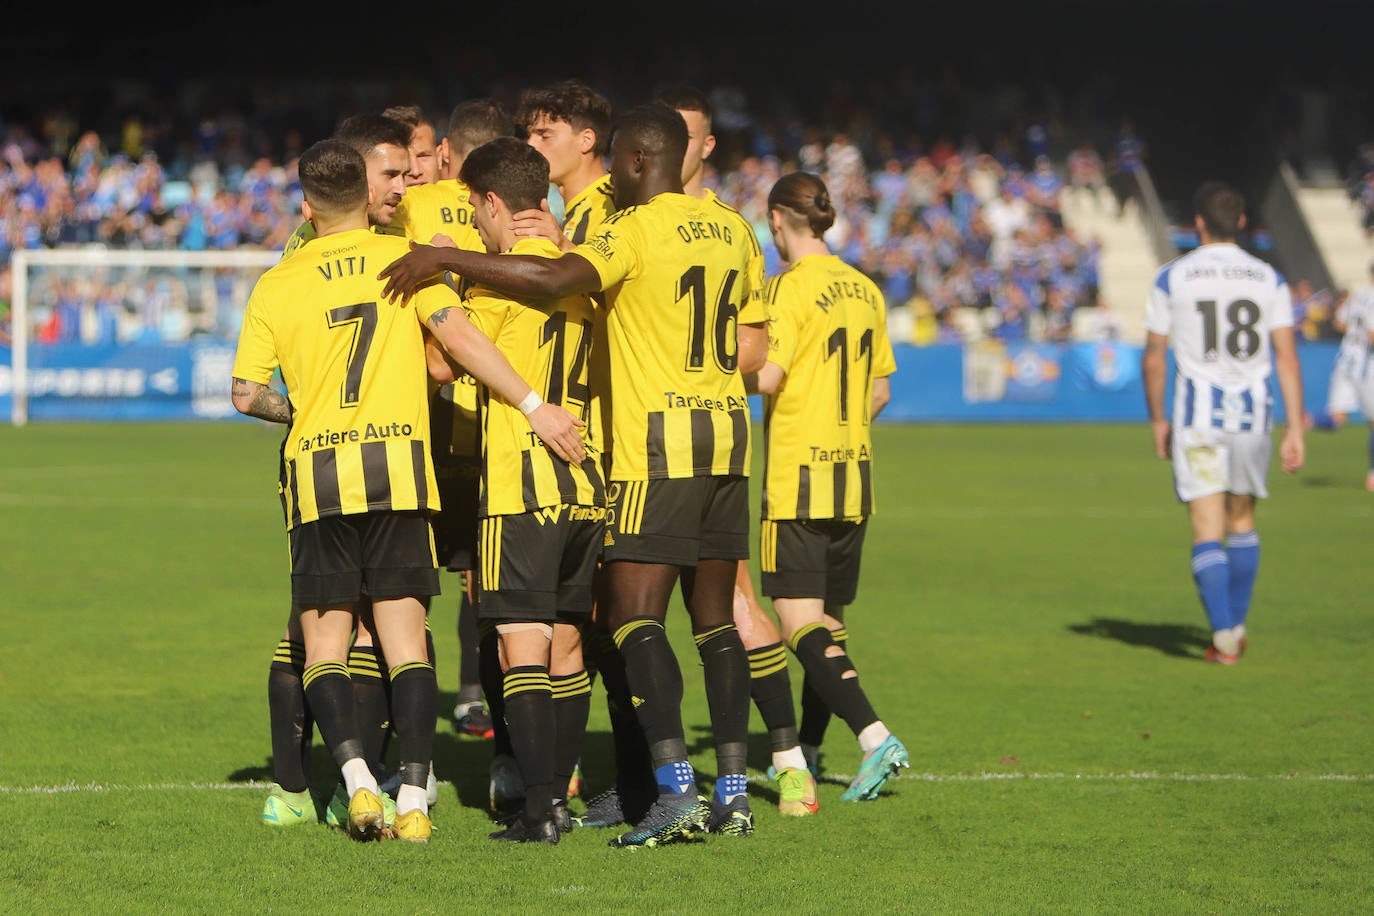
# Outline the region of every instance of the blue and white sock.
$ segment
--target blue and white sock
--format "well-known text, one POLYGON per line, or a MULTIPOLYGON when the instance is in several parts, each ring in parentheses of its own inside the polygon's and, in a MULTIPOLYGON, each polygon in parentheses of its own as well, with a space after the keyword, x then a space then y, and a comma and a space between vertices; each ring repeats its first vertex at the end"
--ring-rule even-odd
POLYGON ((1228 535, 1226 551, 1229 574, 1229 612, 1232 626, 1245 625, 1260 558, 1260 543, 1257 531, 1228 535))
POLYGON ((1196 544, 1192 548, 1191 565, 1196 587, 1213 632, 1229 629, 1232 625, 1229 603, 1230 576, 1226 552, 1219 541, 1209 541, 1196 544))
POLYGON ((660 793, 666 795, 670 794, 679 795, 694 792, 696 788, 694 771, 690 763, 686 761, 674 761, 660 766, 655 769, 656 782, 660 793))
POLYGON ((747 778, 745 774, 726 774, 716 779, 714 791, 714 801, 723 804, 728 804, 737 797, 747 793, 747 778))

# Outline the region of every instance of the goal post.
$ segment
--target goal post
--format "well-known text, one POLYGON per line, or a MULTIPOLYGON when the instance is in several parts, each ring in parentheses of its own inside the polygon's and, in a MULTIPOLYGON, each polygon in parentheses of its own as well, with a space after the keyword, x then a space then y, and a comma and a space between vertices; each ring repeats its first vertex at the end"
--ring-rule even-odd
POLYGON ((84 420, 221 419, 234 416, 229 397, 229 381, 242 312, 256 278, 281 259, 278 250, 250 249, 217 251, 127 250, 95 247, 12 251, 11 339, 7 361, 0 346, 0 415, 7 414, 14 425, 47 420, 84 420))

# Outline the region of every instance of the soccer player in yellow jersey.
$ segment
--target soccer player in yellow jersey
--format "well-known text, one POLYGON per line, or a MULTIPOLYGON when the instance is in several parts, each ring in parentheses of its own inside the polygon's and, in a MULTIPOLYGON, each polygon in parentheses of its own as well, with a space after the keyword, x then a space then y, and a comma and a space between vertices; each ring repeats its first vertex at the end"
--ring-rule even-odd
POLYGON ((635 828, 611 841, 617 847, 662 845, 708 830, 727 835, 745 835, 754 829, 746 792, 749 665, 733 620, 732 595, 738 560, 747 558, 750 443, 747 397, 737 363, 741 338, 762 320, 748 267, 759 245, 752 232, 741 235, 721 205, 683 195, 681 175, 688 139, 682 115, 660 102, 622 111, 612 130, 610 171, 618 209, 591 239, 557 259, 511 255, 498 256, 412 245, 412 253, 383 269, 386 296, 405 299, 445 269, 512 295, 533 298, 604 292, 612 386, 608 528, 603 552, 609 624, 625 660, 630 688, 651 750, 660 795, 635 828), (681 717, 682 675, 662 622, 679 577, 683 578, 693 633, 703 665, 716 751, 717 779, 712 799, 698 799, 695 772, 688 760, 681 717))
MULTIPOLYGON (((771 751, 770 775, 778 785, 780 814, 805 817, 818 811, 816 784, 800 745, 785 647, 777 625, 757 600, 747 561, 739 562, 734 593, 734 618, 749 658, 751 677, 751 696, 768 733, 771 751)), ((660 88, 655 98, 675 108, 688 124, 689 142, 683 170, 684 193, 703 199, 719 200, 713 191, 704 185, 705 163, 715 148, 711 104, 706 94, 692 85, 679 83, 660 88)), ((756 354, 740 352, 741 372, 750 373, 762 366, 767 354, 761 350, 756 354)), ((761 251, 752 267, 761 291, 766 269, 761 251)), ((759 325, 763 333, 746 339, 766 343, 766 326, 759 325)), ((752 231, 752 227, 742 215, 737 218, 745 231, 752 231)))
MULTIPOLYGON (((274 784, 265 802, 260 820, 271 826, 290 826, 317 822, 310 794, 308 772, 313 735, 312 716, 301 679, 304 665, 304 647, 294 607, 270 665, 268 691, 274 784)), ((391 233, 398 202, 404 198, 409 133, 404 124, 383 115, 366 114, 347 117, 337 126, 334 137, 348 144, 364 157, 369 188, 367 220, 374 232, 391 233)), ((366 623, 361 623, 348 660, 362 730, 365 755, 379 776, 390 727, 385 669, 366 623)), ((289 239, 281 257, 287 259, 316 237, 314 224, 305 219, 289 239)), ((342 784, 327 805, 326 819, 332 826, 345 827, 347 803, 342 784)))
POLYGON ((909 762, 907 750, 874 713, 851 659, 832 637, 856 594, 867 519, 874 511, 872 421, 890 399, 889 377, 897 368, 886 330, 885 302, 876 284, 832 253, 823 238, 836 214, 824 183, 815 175, 795 171, 777 180, 768 197, 769 224, 780 255, 791 266, 768 282, 769 355, 752 386, 765 395, 765 473, 760 540, 761 589, 771 600, 785 639, 828 708, 850 725, 864 754, 858 773, 840 799, 854 801, 875 799, 888 779, 909 762))
MULTIPOLYGON (((504 700, 503 713, 524 788, 524 809, 490 837, 502 841, 556 843, 568 823, 565 792, 581 749, 589 708, 586 673, 581 660, 580 629, 592 606, 592 585, 605 530, 605 488, 592 428, 588 427, 587 458, 575 466, 558 461, 531 440, 526 423, 513 408, 490 399, 483 387, 479 392, 483 453, 478 557, 479 617, 498 634, 504 700)), ((524 302, 474 284, 464 298, 470 316, 525 377, 543 379, 542 396, 586 416, 591 404, 587 369, 594 301, 586 293, 524 302)), ((461 175, 472 190, 477 226, 488 251, 558 258, 560 252, 550 240, 533 238, 517 239, 508 224, 512 211, 538 205, 549 185, 547 160, 536 149, 513 137, 501 137, 475 149, 465 160, 461 175)))
POLYGON ((550 163, 550 181, 556 186, 563 201, 563 222, 560 228, 542 198, 539 206, 513 214, 512 228, 519 237, 530 236, 550 238, 564 251, 586 241, 616 208, 605 160, 610 134, 612 106, 605 97, 579 80, 564 80, 550 85, 527 89, 520 93, 514 115, 515 126, 550 163))
POLYGON ((391 117, 407 125, 411 132, 408 145, 409 164, 405 179, 407 187, 432 183, 440 177, 440 151, 434 122, 418 104, 403 104, 389 107, 381 113, 386 116, 391 117))
MULTIPOLYGON (((517 237, 547 238, 566 251, 590 238, 616 207, 605 159, 609 144, 612 113, 610 101, 580 80, 568 79, 522 91, 514 115, 517 129, 549 162, 551 180, 565 203, 561 228, 545 201, 511 216, 511 228, 517 237)), ((589 826, 607 826, 640 819, 658 795, 647 747, 630 698, 623 661, 603 617, 594 609, 583 636, 589 686, 599 674, 605 687, 615 763, 615 785, 592 799, 576 823, 589 826)), ((604 309, 598 309, 593 318, 592 376, 593 399, 590 422, 599 428, 610 419, 603 402, 610 378, 604 309)), ((574 787, 581 787, 581 767, 575 768, 574 787)))
MULTIPOLYGON (((377 114, 363 114, 349 117, 340 122, 333 136, 346 142, 362 153, 369 166, 369 184, 375 189, 368 205, 368 220, 374 231, 386 234, 403 235, 401 227, 392 227, 406 189, 405 177, 410 167, 408 147, 410 133, 408 128, 396 119, 377 114), (385 188, 385 193, 375 193, 385 188)), ((316 236, 316 230, 309 220, 301 223, 285 243, 282 255, 284 260, 316 236)))
POLYGON ((333 138, 314 144, 299 160, 305 216, 315 226, 317 239, 263 274, 255 285, 246 308, 233 369, 232 401, 241 413, 290 426, 283 448, 283 505, 291 544, 292 596, 305 642, 304 686, 313 715, 341 771, 349 799, 348 830, 357 840, 377 839, 387 830, 379 789, 359 739, 346 660, 360 603, 366 598, 373 627, 388 658, 402 776, 394 830, 402 838, 423 841, 430 835, 426 786, 432 755, 437 687, 426 643, 424 597, 439 592, 429 516, 439 506, 430 454, 422 322, 455 360, 489 383, 504 401, 519 404, 537 435, 567 460, 583 461, 582 422, 561 407, 545 403, 463 313, 453 289, 439 283, 421 292, 410 314, 383 301, 370 264, 389 262, 405 250, 405 240, 369 232, 367 164, 347 142, 333 138), (268 385, 278 368, 290 395, 284 396, 268 385))
MULTIPOLYGON (((460 573, 464 583, 457 616, 457 633, 460 650, 458 695, 451 715, 458 735, 496 740, 495 756, 513 761, 499 716, 499 695, 492 698, 492 691, 500 688, 499 665, 485 677, 493 682, 484 690, 471 572, 476 553, 478 480, 480 461, 475 379, 459 371, 451 382, 436 386, 431 398, 435 464, 445 509, 434 521, 440 561, 449 571, 460 573), (482 706, 485 691, 493 707, 494 717, 482 706)), ((409 238, 430 244, 449 244, 475 251, 485 250, 474 224, 468 186, 459 178, 462 163, 470 151, 488 140, 515 133, 510 117, 497 101, 487 98, 466 100, 453 108, 438 148, 441 165, 436 182, 409 187, 397 211, 396 224, 409 238)))

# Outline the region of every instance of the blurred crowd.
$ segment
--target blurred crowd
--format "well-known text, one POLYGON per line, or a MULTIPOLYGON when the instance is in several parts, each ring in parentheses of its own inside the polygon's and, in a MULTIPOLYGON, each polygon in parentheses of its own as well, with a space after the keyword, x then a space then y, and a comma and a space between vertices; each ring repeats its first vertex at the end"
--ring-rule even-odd
MULTIPOLYGON (((825 177, 840 216, 828 239, 837 254, 875 278, 885 293, 895 340, 919 344, 960 341, 984 333, 1005 339, 1062 340, 1071 337, 1075 310, 1097 305, 1100 245, 1078 236, 1063 222, 1065 194, 1097 194, 1112 183, 1119 144, 1103 116, 1077 122, 1003 99, 1001 121, 972 126, 941 120, 937 105, 916 92, 912 119, 854 102, 812 120, 785 110, 760 111, 734 86, 711 89, 719 146, 705 183, 753 222, 774 271, 781 268, 766 225, 766 195, 781 173, 801 168, 825 177)), ((16 249, 71 246, 190 250, 279 249, 300 221, 300 191, 294 164, 307 136, 325 135, 331 126, 299 120, 270 99, 249 112, 228 108, 198 116, 193 123, 134 109, 123 116, 116 129, 87 126, 58 106, 29 121, 0 121, 0 301, 7 321, 11 254, 16 249)), ((237 330, 215 316, 217 298, 242 294, 231 277, 211 283, 209 293, 188 293, 185 279, 109 276, 53 279, 45 308, 35 311, 35 338, 40 342, 89 342, 167 339, 237 330)))

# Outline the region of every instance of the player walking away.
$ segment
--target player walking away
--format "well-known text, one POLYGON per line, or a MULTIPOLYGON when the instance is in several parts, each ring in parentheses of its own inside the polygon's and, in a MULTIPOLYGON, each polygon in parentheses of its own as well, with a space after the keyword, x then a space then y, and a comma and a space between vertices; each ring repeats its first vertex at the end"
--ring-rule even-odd
MULTIPOLYGON (((1332 324, 1342 335, 1336 359, 1331 372, 1326 410, 1308 419, 1310 427, 1318 430, 1331 431, 1342 427, 1350 414, 1358 410, 1370 425, 1365 483, 1366 490, 1374 491, 1374 361, 1371 357, 1371 348, 1374 344, 1374 285, 1366 285, 1354 291, 1337 307, 1332 324)), ((1374 263, 1369 267, 1374 277, 1374 263)))
POLYGON ((366 595, 373 628, 388 662, 401 775, 394 835, 425 842, 431 834, 426 785, 432 760, 437 684, 426 638, 424 598, 440 592, 429 515, 440 507, 430 454, 422 321, 447 352, 510 403, 520 404, 537 436, 569 461, 584 459, 579 420, 560 407, 544 403, 465 315, 453 289, 434 283, 417 297, 412 315, 385 304, 370 264, 390 262, 407 249, 404 239, 369 232, 367 163, 349 143, 330 138, 313 145, 299 160, 305 215, 326 245, 308 244, 261 276, 248 300, 234 363, 232 401, 241 413, 290 426, 282 453, 285 467, 282 497, 291 548, 292 595, 305 645, 303 682, 308 704, 339 768, 349 801, 347 830, 356 840, 378 839, 387 834, 383 802, 359 732, 347 660, 360 606, 366 595), (268 386, 279 368, 290 399, 268 386))
POLYGON ((1287 474, 1300 470, 1305 457, 1300 366, 1295 343, 1292 301, 1286 281, 1267 263, 1240 248, 1235 241, 1246 222, 1243 195, 1225 182, 1206 181, 1195 194, 1195 225, 1202 244, 1159 270, 1145 310, 1147 337, 1141 365, 1156 456, 1172 461, 1176 498, 1187 505, 1192 531, 1191 566, 1193 578, 1213 634, 1205 660, 1233 666, 1247 648, 1246 622, 1260 557, 1260 542, 1255 519, 1256 501, 1268 495, 1266 480, 1272 453, 1273 398, 1270 386, 1271 365, 1276 370, 1287 421, 1280 447, 1281 466, 1287 474), (1167 351, 1172 348, 1176 365, 1171 421, 1165 413, 1167 351))
MULTIPOLYGON (((578 465, 562 464, 529 438, 527 425, 515 409, 488 398, 486 389, 479 389, 483 452, 478 559, 479 618, 498 634, 504 698, 503 713, 524 788, 524 809, 490 837, 502 841, 558 843, 561 832, 571 828, 565 794, 582 746, 590 704, 589 682, 581 658, 581 628, 592 608, 592 585, 605 531, 606 498, 594 428, 586 428, 588 457, 578 465)), ((588 417, 591 404, 587 361, 594 303, 586 294, 523 303, 474 284, 464 299, 470 315, 526 378, 544 379, 542 396, 588 417)), ((549 187, 549 166, 543 155, 522 140, 505 136, 475 149, 463 164, 462 177, 473 193, 476 223, 488 251, 558 258, 560 250, 548 239, 517 239, 509 227, 512 211, 537 206, 549 187)))
POLYGON ((546 298, 581 292, 604 292, 613 398, 610 403, 612 464, 607 498, 612 511, 603 552, 610 627, 626 663, 628 681, 651 752, 659 796, 633 830, 612 840, 613 847, 653 846, 685 839, 707 829, 726 835, 746 835, 754 829, 747 796, 748 661, 732 618, 732 591, 739 559, 747 558, 750 443, 747 398, 736 362, 744 327, 762 321, 747 270, 758 244, 752 232, 743 238, 729 228, 720 207, 682 194, 681 172, 688 139, 685 122, 675 109, 653 102, 621 113, 612 132, 610 170, 618 209, 588 242, 557 259, 489 255, 420 246, 382 271, 387 297, 405 298, 445 269, 519 297, 546 298), (681 716, 682 675, 663 623, 679 575, 686 581, 687 608, 704 673, 716 752, 717 779, 711 800, 698 799, 695 772, 688 759, 681 716))
MULTIPOLYGON (((792 689, 784 642, 776 623, 759 604, 747 561, 739 562, 734 591, 734 618, 750 662, 750 694, 767 732, 771 751, 770 777, 778 784, 780 814, 805 817, 819 810, 814 774, 809 770, 799 739, 792 689)), ((688 125, 689 141, 683 169, 684 194, 718 203, 719 199, 704 183, 705 164, 716 144, 712 129, 712 108, 707 94, 688 84, 674 84, 661 88, 655 98, 676 109, 688 125)), ((747 376, 762 367, 767 355, 761 347, 755 354, 742 347, 739 356, 740 371, 747 376)), ((751 268, 756 288, 763 290, 766 267, 761 249, 751 268)), ((759 324, 754 333, 741 341, 767 342, 766 324, 759 324)), ((743 215, 735 214, 742 231, 754 231, 743 215)), ((828 719, 828 710, 821 710, 828 719)))
POLYGON ((875 283, 831 252, 823 238, 836 216, 825 183, 816 175, 795 171, 777 180, 768 197, 769 225, 780 256, 792 266, 769 281, 764 297, 769 323, 769 355, 753 384, 764 396, 765 472, 760 537, 761 591, 770 598, 784 637, 825 706, 850 726, 864 755, 857 774, 840 798, 846 801, 873 800, 898 769, 909 765, 907 749, 878 717, 860 682, 856 665, 833 634, 844 627, 844 613, 857 594, 862 548, 870 515, 874 510, 872 422, 891 397, 888 377, 897 369, 887 332, 885 301, 875 283))

